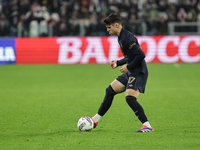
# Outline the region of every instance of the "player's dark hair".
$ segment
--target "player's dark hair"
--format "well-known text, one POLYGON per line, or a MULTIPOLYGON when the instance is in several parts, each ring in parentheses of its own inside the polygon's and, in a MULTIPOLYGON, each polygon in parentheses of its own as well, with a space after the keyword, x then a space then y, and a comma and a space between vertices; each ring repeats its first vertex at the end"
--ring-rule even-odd
POLYGON ((104 20, 105 25, 110 25, 116 23, 122 24, 121 23, 121 19, 118 15, 114 14, 111 14, 106 18, 104 20))

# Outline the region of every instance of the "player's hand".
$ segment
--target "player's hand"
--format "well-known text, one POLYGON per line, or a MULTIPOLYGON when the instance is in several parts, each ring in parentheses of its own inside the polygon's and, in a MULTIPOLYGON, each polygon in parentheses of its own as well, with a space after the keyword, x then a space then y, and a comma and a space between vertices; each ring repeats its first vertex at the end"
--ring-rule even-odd
POLYGON ((125 65, 120 69, 118 70, 122 72, 120 73, 124 73, 125 74, 129 72, 129 70, 127 68, 127 64, 125 65))
POLYGON ((112 60, 110 64, 111 68, 113 68, 113 69, 117 67, 117 60, 112 60))

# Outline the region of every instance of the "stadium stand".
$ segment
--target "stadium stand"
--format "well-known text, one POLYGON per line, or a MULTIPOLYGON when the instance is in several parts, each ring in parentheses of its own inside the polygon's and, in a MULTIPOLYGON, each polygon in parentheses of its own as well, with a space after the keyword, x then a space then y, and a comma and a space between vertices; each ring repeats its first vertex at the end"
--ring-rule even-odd
POLYGON ((109 34, 105 31, 105 27, 102 20, 110 13, 118 13, 122 19, 123 26, 128 29, 136 35, 161 35, 200 34, 200 0, 0 0, 0 37, 29 37, 36 36, 40 37, 49 36, 51 37, 56 36, 106 36, 109 34), (32 33, 32 22, 38 25, 38 33, 32 33))

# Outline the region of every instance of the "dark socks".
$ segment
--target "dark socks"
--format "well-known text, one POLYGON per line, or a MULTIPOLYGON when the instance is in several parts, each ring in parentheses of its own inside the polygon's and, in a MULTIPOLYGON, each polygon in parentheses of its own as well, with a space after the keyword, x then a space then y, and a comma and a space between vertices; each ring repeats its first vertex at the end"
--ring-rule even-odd
POLYGON ((112 89, 111 85, 109 85, 106 90, 106 93, 103 101, 98 111, 98 114, 102 116, 107 112, 111 105, 115 94, 116 94, 114 90, 112 89))
POLYGON ((137 101, 136 97, 132 96, 126 96, 126 100, 128 104, 135 113, 135 114, 142 123, 146 122, 147 121, 148 121, 146 116, 142 107, 137 101))

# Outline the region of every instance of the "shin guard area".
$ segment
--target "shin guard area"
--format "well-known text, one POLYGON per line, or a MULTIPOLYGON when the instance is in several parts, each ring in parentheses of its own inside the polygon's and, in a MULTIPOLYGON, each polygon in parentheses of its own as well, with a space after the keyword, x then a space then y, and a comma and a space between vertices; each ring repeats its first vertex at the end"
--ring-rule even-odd
POLYGON ((147 120, 147 118, 142 107, 138 102, 136 98, 137 97, 131 96, 126 96, 126 100, 128 104, 134 112, 135 114, 142 123, 146 122, 147 120))
POLYGON ((103 101, 98 111, 98 114, 102 116, 107 112, 111 105, 115 94, 116 94, 114 90, 112 88, 110 84, 106 89, 106 93, 103 101))

